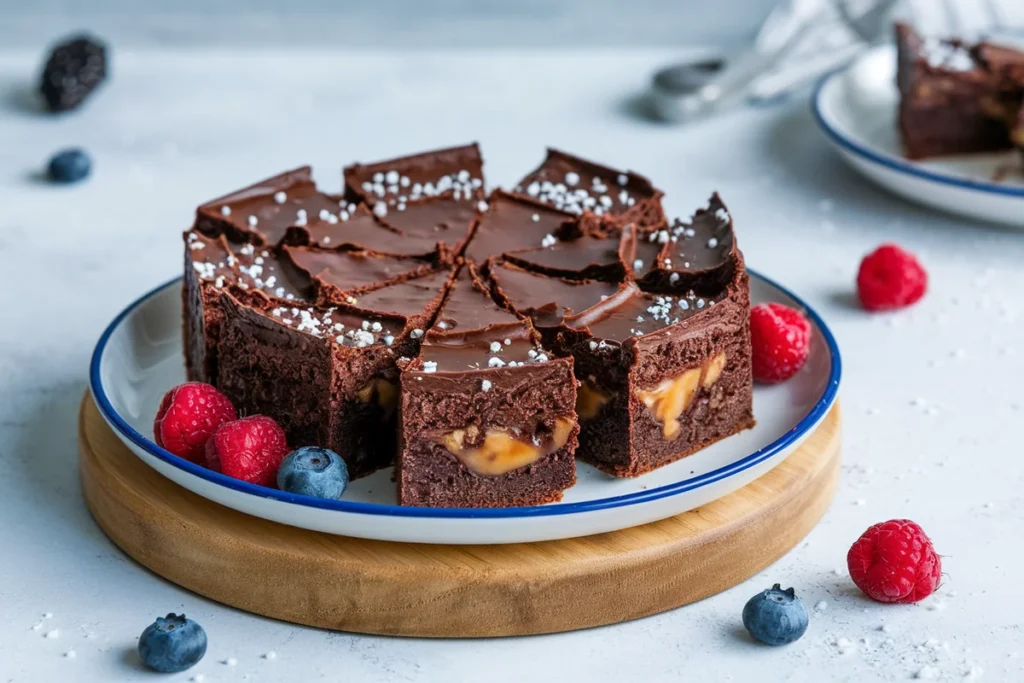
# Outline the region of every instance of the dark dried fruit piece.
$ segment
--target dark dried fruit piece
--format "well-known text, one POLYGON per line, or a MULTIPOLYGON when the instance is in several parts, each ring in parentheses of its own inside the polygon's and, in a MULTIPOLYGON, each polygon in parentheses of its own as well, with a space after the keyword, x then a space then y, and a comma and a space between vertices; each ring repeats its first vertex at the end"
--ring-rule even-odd
POLYGON ((106 46, 102 43, 85 36, 78 36, 56 46, 51 53, 43 71, 40 89, 48 109, 53 112, 67 111, 75 108, 105 79, 107 71, 106 46))

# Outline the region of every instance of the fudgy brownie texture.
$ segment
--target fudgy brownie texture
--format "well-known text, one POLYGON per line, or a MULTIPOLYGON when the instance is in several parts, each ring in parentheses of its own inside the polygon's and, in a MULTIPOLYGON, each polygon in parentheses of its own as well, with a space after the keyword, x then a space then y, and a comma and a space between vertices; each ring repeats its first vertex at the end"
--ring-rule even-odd
POLYGON ((1020 114, 1024 91, 1024 52, 986 42, 971 45, 958 40, 924 39, 907 24, 897 23, 895 27, 898 59, 897 84, 900 92, 899 125, 906 156, 913 159, 944 155, 1002 150, 1013 147, 1011 135, 1020 114))
POLYGON ((578 430, 575 414, 576 387, 570 357, 556 358, 542 347, 532 324, 497 306, 469 266, 464 266, 450 290, 433 327, 428 331, 418 357, 406 364, 401 376, 401 414, 397 478, 400 504, 451 507, 495 507, 533 505, 560 500, 563 491, 575 482, 574 454, 578 430))
POLYGON ((688 221, 665 222, 658 192, 645 178, 555 151, 514 191, 485 193, 479 148, 470 145, 346 168, 344 195, 319 192, 307 167, 277 176, 198 207, 194 228, 185 234, 184 341, 188 377, 216 384, 244 414, 265 413, 283 425, 291 447, 318 445, 338 451, 356 478, 396 462, 400 504, 466 507, 533 505, 558 500, 575 481, 574 455, 616 476, 634 476, 673 461, 752 424, 748 281, 728 210, 717 195, 688 221))
POLYGON ((515 187, 515 192, 523 194, 572 215, 590 214, 597 217, 608 216, 620 227, 632 222, 644 228, 664 223, 665 218, 661 203, 662 191, 655 188, 646 177, 630 171, 624 171, 601 165, 549 147, 546 156, 540 166, 521 180, 515 187))

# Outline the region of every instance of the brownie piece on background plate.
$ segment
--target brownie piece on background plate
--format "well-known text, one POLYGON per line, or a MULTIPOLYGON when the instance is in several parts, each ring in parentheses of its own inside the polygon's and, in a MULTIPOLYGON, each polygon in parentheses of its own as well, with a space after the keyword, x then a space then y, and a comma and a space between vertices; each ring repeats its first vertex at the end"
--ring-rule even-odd
POLYGON ((899 125, 906 156, 914 160, 934 156, 1004 150, 1012 147, 1010 132, 1019 114, 1024 93, 1024 52, 988 43, 970 45, 958 40, 924 39, 907 24, 897 23, 895 27, 898 59, 897 84, 900 92, 899 125))
POLYGON ((563 491, 575 483, 574 452, 577 444, 576 391, 572 358, 556 358, 544 349, 531 323, 497 306, 470 266, 464 266, 454 282, 432 328, 427 332, 418 356, 404 363, 401 375, 400 433, 397 472, 400 505, 451 507, 500 507, 534 505, 560 500, 563 491))
POLYGON ((615 169, 548 147, 546 157, 539 167, 522 179, 515 187, 515 191, 573 215, 589 213, 598 217, 605 216, 613 218, 619 227, 633 222, 642 227, 658 225, 665 221, 660 199, 664 193, 656 188, 647 178, 634 172, 615 169))
POLYGON ((753 425, 749 321, 749 284, 740 254, 729 254, 734 263, 732 282, 713 295, 699 295, 681 281, 677 294, 642 292, 634 282, 614 283, 557 279, 496 262, 491 269, 497 296, 511 308, 531 318, 556 356, 573 356, 575 374, 579 382, 577 412, 581 427, 577 457, 615 476, 636 476, 662 466, 753 425))
POLYGON ((344 168, 345 194, 347 201, 366 203, 383 223, 417 240, 428 240, 442 245, 442 254, 449 259, 460 253, 468 238, 472 224, 478 214, 486 209, 482 159, 478 146, 474 144, 433 151, 367 164, 357 163, 344 168))

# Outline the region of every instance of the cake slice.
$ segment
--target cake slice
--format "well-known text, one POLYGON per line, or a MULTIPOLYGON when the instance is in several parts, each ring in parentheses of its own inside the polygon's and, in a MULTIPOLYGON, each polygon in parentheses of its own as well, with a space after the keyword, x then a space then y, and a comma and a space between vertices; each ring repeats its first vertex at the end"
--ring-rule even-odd
POLYGON ((620 227, 633 222, 643 227, 659 225, 665 220, 660 200, 664 193, 655 188, 648 178, 633 172, 614 169, 549 147, 546 156, 539 167, 520 180, 514 190, 574 216, 588 212, 598 217, 605 216, 613 218, 620 227))
POLYGON ((386 256, 406 257, 436 260, 440 253, 438 241, 427 237, 416 237, 381 223, 366 205, 355 205, 351 212, 344 212, 343 217, 336 221, 319 221, 290 227, 284 238, 286 244, 294 246, 312 246, 339 251, 352 250, 363 250, 386 256))
POLYGON ((405 364, 401 374, 400 436, 397 474, 400 505, 451 507, 501 507, 535 505, 560 500, 563 491, 575 482, 574 458, 578 429, 575 413, 576 389, 571 358, 555 358, 542 347, 532 324, 497 306, 469 266, 464 266, 448 293, 434 326, 427 332, 418 357, 405 364))
POLYGON ((449 275, 445 270, 417 278, 384 286, 345 306, 285 305, 268 297, 261 291, 227 286, 220 293, 222 317, 218 342, 217 385, 243 414, 268 414, 284 427, 290 447, 313 445, 333 449, 344 458, 354 479, 390 465, 394 459, 398 377, 397 358, 416 354, 424 329, 428 327, 442 299, 449 275))
POLYGON ((468 238, 472 224, 478 213, 486 209, 482 158, 476 143, 469 145, 433 151, 367 164, 356 163, 344 169, 346 198, 352 202, 365 202, 383 223, 413 238, 440 244, 444 256, 451 258, 460 253, 468 238))
POLYGON ((577 457, 617 477, 633 477, 661 467, 753 425, 748 279, 738 254, 733 281, 713 296, 700 296, 688 289, 676 295, 643 293, 634 282, 615 284, 592 281, 570 281, 528 272, 505 264, 493 264, 491 271, 498 297, 515 310, 531 318, 556 356, 573 356, 576 379, 580 381, 576 409, 581 427, 577 457))
POLYGON ((487 210, 479 217, 463 256, 479 268, 485 268, 488 259, 508 251, 526 249, 551 245, 577 231, 577 219, 542 203, 523 197, 496 190, 489 198, 487 210))
POLYGON ((642 290, 653 292, 676 293, 681 290, 713 295, 728 285, 733 276, 736 248, 731 214, 718 194, 714 192, 707 207, 700 209, 687 222, 677 218, 671 225, 643 234, 627 226, 622 242, 622 257, 642 290), (651 253, 656 247, 658 253, 652 258, 651 253))
POLYGON ((1010 132, 1024 96, 1024 52, 988 43, 970 45, 959 40, 923 39, 907 24, 897 23, 895 27, 898 59, 897 84, 900 92, 899 125, 906 156, 913 159, 944 155, 994 151, 1011 148, 1010 132))
POLYGON ((273 247, 282 241, 290 227, 308 225, 319 222, 336 223, 346 219, 356 209, 355 204, 338 197, 319 192, 312 179, 310 167, 306 166, 261 181, 250 186, 201 205, 197 210, 195 229, 210 236, 225 235, 233 242, 246 242, 273 247))

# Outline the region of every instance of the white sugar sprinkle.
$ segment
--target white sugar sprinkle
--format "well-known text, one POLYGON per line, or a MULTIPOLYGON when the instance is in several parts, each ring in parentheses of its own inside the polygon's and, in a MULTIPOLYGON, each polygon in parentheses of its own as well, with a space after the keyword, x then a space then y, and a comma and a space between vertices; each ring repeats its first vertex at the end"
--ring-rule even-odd
POLYGON ((416 339, 420 338, 424 335, 424 331, 418 328, 412 330, 410 335, 412 339, 416 339))
POLYGON ((492 385, 491 381, 485 379, 481 381, 481 390, 485 392, 489 391, 491 389, 492 385))
POLYGON ((247 221, 249 226, 254 227, 258 224, 258 218, 254 215, 249 215, 247 221))
POLYGON ((565 174, 565 183, 570 186, 574 186, 578 184, 580 180, 580 174, 570 171, 565 174))
POLYGON ((557 239, 551 234, 546 234, 541 242, 541 246, 546 248, 552 246, 557 243, 557 239))
POLYGON ((618 174, 617 181, 620 186, 624 186, 628 184, 628 176, 625 174, 618 174))
POLYGON ((226 216, 230 216, 232 211, 230 206, 225 205, 221 207, 220 211, 221 215, 226 216))
POLYGON ((437 362, 433 361, 423 361, 423 372, 428 373, 435 373, 437 369, 437 362))
POLYGON ((633 269, 635 270, 639 270, 643 268, 644 266, 644 262, 643 260, 638 258, 634 260, 633 265, 633 269))
POLYGON ((389 170, 385 176, 385 180, 388 184, 393 185, 398 183, 400 179, 400 174, 395 170, 389 170))
POLYGON ((707 245, 708 248, 712 249, 718 246, 718 239, 713 237, 708 240, 707 245))
POLYGON ((284 204, 287 200, 287 194, 283 191, 277 191, 273 196, 275 203, 280 204, 284 204))
POLYGON ((488 205, 486 201, 478 201, 477 208, 480 213, 485 212, 488 210, 488 205))
POLYGON ((488 366, 492 368, 502 367, 506 364, 501 358, 495 357, 491 357, 488 362, 488 366))
POLYGON ((501 351, 502 347, 501 342, 495 341, 490 344, 490 351, 493 353, 497 353, 501 351))
POLYGON ((383 202, 379 202, 374 205, 373 209, 373 213, 378 217, 382 217, 386 216, 388 212, 386 204, 383 202))

